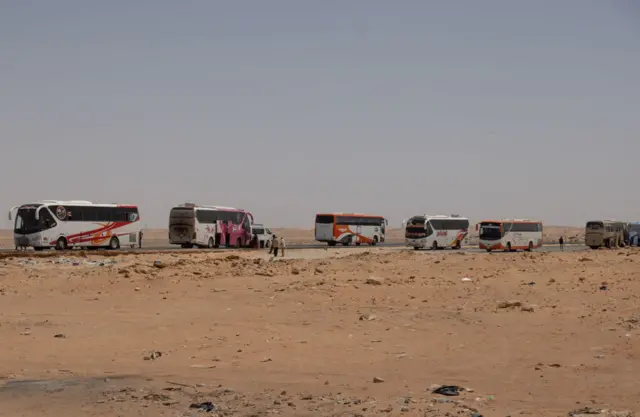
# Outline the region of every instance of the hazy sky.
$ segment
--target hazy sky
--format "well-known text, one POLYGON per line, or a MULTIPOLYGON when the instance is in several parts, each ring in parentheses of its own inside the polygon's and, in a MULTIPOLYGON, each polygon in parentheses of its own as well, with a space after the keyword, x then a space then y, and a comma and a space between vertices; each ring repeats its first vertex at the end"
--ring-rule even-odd
MULTIPOLYGON (((144 225, 166 228, 170 206, 186 201, 235 206, 251 210, 258 221, 274 226, 312 227, 315 212, 350 211, 384 214, 395 228, 407 215, 457 212, 472 218, 531 217, 552 224, 580 225, 589 218, 640 219, 640 3, 633 0, 484 0, 450 1, 328 0, 180 1, 0 0, 0 135, 2 146, 0 201, 6 207, 41 199, 87 199, 99 202, 130 202, 139 204, 144 225)), ((1 226, 11 227, 5 212, 1 226)))

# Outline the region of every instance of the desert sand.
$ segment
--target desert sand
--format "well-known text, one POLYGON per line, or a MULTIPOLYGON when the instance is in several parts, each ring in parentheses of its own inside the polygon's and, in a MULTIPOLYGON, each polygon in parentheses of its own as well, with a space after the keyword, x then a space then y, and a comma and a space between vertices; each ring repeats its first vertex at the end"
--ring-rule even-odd
POLYGON ((600 415, 632 416, 639 403, 640 251, 633 249, 556 253, 495 253, 417 252, 397 248, 289 250, 284 258, 272 259, 263 251, 88 255, 80 252, 39 256, 0 254, 0 415, 13 416, 401 416, 563 416, 607 409, 619 412, 600 415), (431 391, 441 384, 465 388, 455 396, 444 396, 431 391), (211 401, 210 412, 188 407, 211 401))

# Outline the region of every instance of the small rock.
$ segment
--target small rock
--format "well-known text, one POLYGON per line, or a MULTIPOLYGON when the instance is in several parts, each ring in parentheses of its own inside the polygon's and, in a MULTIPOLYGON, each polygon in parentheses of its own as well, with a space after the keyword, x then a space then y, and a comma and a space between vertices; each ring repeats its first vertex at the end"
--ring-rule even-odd
POLYGON ((56 335, 55 333, 54 338, 66 338, 66 335, 65 335, 61 333, 57 334, 56 335))
POLYGON ((402 406, 401 408, 401 412, 409 412, 409 407, 406 406, 402 406))
POLYGON ((524 305, 521 307, 521 311, 526 312, 534 312, 534 306, 532 305, 524 305))
POLYGON ((519 301, 500 301, 499 303, 498 301, 497 307, 500 309, 512 308, 517 307, 522 307, 522 303, 519 301))
POLYGON ((159 260, 155 260, 153 264, 154 267, 157 268, 161 269, 166 267, 166 265, 159 260))
POLYGON ((359 316, 359 320, 363 321, 361 320, 371 321, 376 319, 376 316, 372 314, 363 314, 359 316))
POLYGON ((149 355, 144 357, 144 360, 154 360, 161 357, 162 356, 162 352, 158 351, 154 351, 149 355))
POLYGON ((293 268, 291 271, 292 275, 298 275, 300 274, 300 270, 297 268, 293 268))
POLYGON ((301 397, 302 400, 312 400, 313 398, 314 397, 310 394, 306 394, 301 397))
POLYGON ((373 285, 382 285, 384 281, 384 278, 370 277, 365 281, 366 284, 373 285))
POLYGON ((384 379, 378 377, 374 377, 373 379, 373 383, 383 383, 384 381, 384 379))
POLYGON ((471 282, 473 281, 472 278, 468 277, 464 277, 460 280, 463 282, 471 282))

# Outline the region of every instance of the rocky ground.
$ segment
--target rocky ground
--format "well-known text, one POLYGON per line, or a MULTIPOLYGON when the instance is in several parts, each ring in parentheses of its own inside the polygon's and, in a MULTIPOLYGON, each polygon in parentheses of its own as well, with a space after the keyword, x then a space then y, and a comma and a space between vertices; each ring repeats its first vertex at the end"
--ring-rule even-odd
POLYGON ((640 329, 639 277, 640 251, 632 249, 570 253, 498 253, 414 252, 378 248, 292 251, 274 261, 263 252, 121 254, 107 257, 83 254, 18 257, 4 253, 0 259, 0 415, 17 416, 349 416, 633 416, 639 405, 640 329))

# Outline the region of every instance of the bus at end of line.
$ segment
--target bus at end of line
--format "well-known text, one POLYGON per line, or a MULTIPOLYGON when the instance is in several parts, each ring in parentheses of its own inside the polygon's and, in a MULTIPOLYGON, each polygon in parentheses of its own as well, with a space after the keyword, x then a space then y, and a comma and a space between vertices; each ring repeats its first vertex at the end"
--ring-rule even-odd
POLYGON ((494 250, 513 251, 522 250, 531 251, 543 245, 543 226, 542 222, 525 219, 501 219, 503 220, 482 221, 477 226, 479 229, 479 247, 490 252, 494 250))

